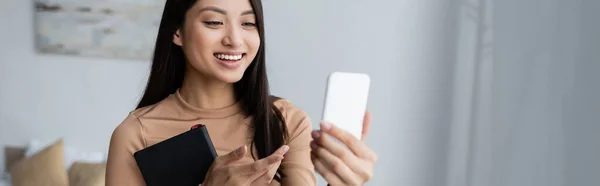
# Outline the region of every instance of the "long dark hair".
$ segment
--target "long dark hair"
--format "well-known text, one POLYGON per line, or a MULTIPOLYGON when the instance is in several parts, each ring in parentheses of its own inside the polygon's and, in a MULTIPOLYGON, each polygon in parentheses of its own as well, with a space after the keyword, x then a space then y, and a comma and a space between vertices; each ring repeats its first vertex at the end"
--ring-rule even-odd
MULTIPOLYGON (((287 128, 281 112, 272 104, 279 98, 270 95, 269 86, 266 69, 265 58, 264 25, 262 5, 261 0, 250 0, 256 19, 256 23, 260 38, 260 46, 257 54, 253 61, 246 70, 241 80, 234 84, 234 93, 243 110, 248 116, 252 116, 252 129, 254 132, 252 139, 252 144, 256 149, 258 157, 251 151, 254 158, 258 159, 267 157, 284 144, 288 137, 287 128)), ((186 58, 180 46, 173 43, 173 36, 178 29, 183 27, 186 13, 198 0, 167 0, 164 9, 156 41, 151 70, 145 91, 137 107, 140 108, 158 103, 181 87, 183 82, 186 65, 186 58)), ((280 182, 285 175, 278 169, 275 179, 280 182)))

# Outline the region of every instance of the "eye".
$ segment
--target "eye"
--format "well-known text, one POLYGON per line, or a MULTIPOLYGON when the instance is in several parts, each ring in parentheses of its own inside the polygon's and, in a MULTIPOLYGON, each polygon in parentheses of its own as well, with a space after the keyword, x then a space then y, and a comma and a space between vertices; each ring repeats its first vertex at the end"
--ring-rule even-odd
POLYGON ((209 26, 214 26, 223 25, 223 22, 217 21, 204 21, 204 25, 205 24, 209 26))
POLYGON ((252 22, 245 22, 241 24, 243 25, 241 26, 248 27, 256 27, 256 24, 252 22))

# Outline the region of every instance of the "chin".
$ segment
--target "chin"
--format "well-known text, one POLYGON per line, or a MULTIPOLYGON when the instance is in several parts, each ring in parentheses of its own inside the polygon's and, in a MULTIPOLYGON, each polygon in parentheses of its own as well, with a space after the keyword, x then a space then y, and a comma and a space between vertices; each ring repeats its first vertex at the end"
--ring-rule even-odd
POLYGON ((241 80, 244 74, 244 70, 240 70, 242 69, 234 71, 226 72, 222 72, 216 75, 216 78, 221 81, 223 82, 230 83, 235 83, 241 80))

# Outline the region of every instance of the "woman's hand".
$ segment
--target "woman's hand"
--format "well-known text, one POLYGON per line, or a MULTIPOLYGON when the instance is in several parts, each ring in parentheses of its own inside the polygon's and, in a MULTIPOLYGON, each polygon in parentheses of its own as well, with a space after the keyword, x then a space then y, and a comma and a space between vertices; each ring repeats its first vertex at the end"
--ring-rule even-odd
MULTIPOLYGON (((321 130, 312 131, 312 135, 314 140, 311 144, 312 152, 312 161, 318 173, 322 175, 330 185, 334 186, 341 185, 362 185, 371 179, 374 165, 377 160, 377 155, 360 140, 349 133, 329 123, 321 123, 321 130), (343 143, 343 145, 334 141, 331 136, 343 143)), ((364 139, 369 130, 371 117, 370 112, 366 112, 363 125, 362 139, 364 139)))
POLYGON ((213 163, 209 169, 204 181, 201 185, 204 186, 213 186, 228 185, 237 186, 260 185, 265 185, 270 183, 274 176, 275 171, 268 171, 279 166, 284 155, 289 149, 288 145, 284 145, 268 157, 256 161, 252 163, 240 164, 235 164, 233 163, 243 158, 247 152, 246 146, 241 147, 234 151, 226 155, 218 157, 213 163))

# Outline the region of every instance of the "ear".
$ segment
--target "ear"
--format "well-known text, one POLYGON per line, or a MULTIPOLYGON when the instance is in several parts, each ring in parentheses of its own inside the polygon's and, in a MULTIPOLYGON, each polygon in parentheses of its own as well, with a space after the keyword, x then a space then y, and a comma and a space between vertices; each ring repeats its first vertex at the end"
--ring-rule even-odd
POLYGON ((174 33, 173 38, 173 43, 174 43, 179 46, 182 46, 183 44, 182 42, 183 38, 182 40, 180 29, 176 29, 178 30, 174 33))

